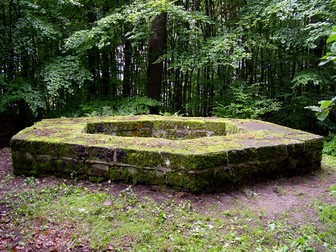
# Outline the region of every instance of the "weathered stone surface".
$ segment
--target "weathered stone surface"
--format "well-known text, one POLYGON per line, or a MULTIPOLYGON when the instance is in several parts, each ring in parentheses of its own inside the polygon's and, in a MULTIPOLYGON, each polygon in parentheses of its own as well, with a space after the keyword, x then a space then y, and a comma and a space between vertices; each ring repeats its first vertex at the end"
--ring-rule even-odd
POLYGON ((54 163, 50 164, 50 166, 54 166, 55 175, 63 177, 69 176, 70 174, 70 177, 82 177, 84 173, 84 163, 78 156, 78 159, 71 157, 64 156, 55 160, 54 163))
POLYGON ((177 189, 195 192, 212 191, 219 187, 226 188, 244 182, 258 181, 260 178, 303 174, 320 168, 323 144, 323 138, 316 135, 265 122, 254 120, 226 119, 220 118, 193 118, 153 116, 108 117, 43 120, 20 132, 12 138, 11 145, 13 156, 14 173, 18 175, 37 176, 55 174, 61 176, 84 178, 96 182, 108 180, 130 183, 156 184, 160 185, 165 184, 177 189))

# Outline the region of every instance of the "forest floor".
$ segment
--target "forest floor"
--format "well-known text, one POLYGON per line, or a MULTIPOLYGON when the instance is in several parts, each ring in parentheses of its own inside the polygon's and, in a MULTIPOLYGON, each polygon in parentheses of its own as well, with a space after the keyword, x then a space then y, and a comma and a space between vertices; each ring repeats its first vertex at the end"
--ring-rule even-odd
POLYGON ((265 251, 300 251, 309 249, 319 251, 333 251, 336 247, 336 158, 324 156, 322 170, 304 176, 279 179, 241 188, 228 192, 198 195, 174 191, 166 187, 117 184, 107 182, 99 184, 52 177, 43 178, 17 177, 13 175, 10 148, 0 149, 0 251, 155 251, 230 251, 234 250, 265 251))

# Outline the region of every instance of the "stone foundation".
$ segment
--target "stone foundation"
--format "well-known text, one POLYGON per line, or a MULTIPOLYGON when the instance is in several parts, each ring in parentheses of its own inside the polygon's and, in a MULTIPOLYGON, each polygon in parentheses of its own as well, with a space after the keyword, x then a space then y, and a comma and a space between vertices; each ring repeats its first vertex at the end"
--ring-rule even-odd
POLYGON ((12 138, 11 145, 14 170, 15 175, 38 176, 44 176, 53 175, 83 179, 98 182, 109 180, 118 182, 165 185, 181 190, 193 192, 210 192, 220 188, 229 188, 239 183, 257 181, 262 178, 303 174, 320 168, 323 144, 323 137, 269 123, 255 120, 222 119, 218 118, 193 118, 150 116, 135 116, 133 117, 106 117, 44 120, 20 132, 12 138))

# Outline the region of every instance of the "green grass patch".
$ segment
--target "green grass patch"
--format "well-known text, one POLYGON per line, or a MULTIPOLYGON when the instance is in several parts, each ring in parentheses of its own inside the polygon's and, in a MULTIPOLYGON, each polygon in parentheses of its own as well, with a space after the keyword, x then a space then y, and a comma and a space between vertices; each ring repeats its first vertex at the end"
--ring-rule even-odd
MULTIPOLYGON (((93 191, 80 186, 61 184, 54 186, 37 187, 35 179, 27 178, 25 182, 30 188, 22 192, 7 194, 1 199, 2 203, 10 198, 12 203, 13 224, 26 226, 21 231, 26 239, 30 239, 29 227, 38 222, 41 227, 65 227, 72 226, 74 230, 68 250, 86 240, 92 249, 99 251, 109 248, 119 251, 127 250, 136 251, 275 251, 310 251, 321 250, 332 251, 336 249, 335 243, 336 206, 321 202, 316 204, 318 220, 312 220, 312 223, 297 227, 291 224, 288 216, 282 217, 272 220, 266 219, 262 212, 257 214, 251 209, 242 207, 223 211, 210 211, 206 214, 195 210, 191 201, 185 200, 178 202, 171 197, 159 203, 149 198, 141 198, 129 187, 116 195, 112 195, 103 191, 93 191)), ((335 193, 336 185, 329 188, 331 194, 335 193)))
MULTIPOLYGON (((29 242, 35 239, 36 232, 47 233, 52 229, 69 229, 70 241, 66 245, 68 250, 84 244, 96 251, 101 251, 108 249, 119 251, 267 251, 336 251, 336 205, 329 202, 335 202, 336 194, 336 184, 329 186, 323 197, 311 200, 315 216, 307 215, 307 219, 299 224, 292 217, 290 212, 270 219, 264 213, 245 206, 243 201, 237 202, 237 207, 224 211, 217 205, 203 213, 195 207, 192 201, 184 199, 177 200, 172 195, 158 202, 149 197, 144 197, 136 193, 131 186, 115 195, 108 193, 105 188, 98 185, 95 189, 89 189, 79 184, 66 184, 59 180, 58 184, 44 185, 42 181, 31 177, 25 178, 24 183, 8 187, 16 178, 8 174, 0 179, 0 190, 9 192, 0 195, 0 204, 1 210, 11 211, 7 219, 0 219, 0 227, 10 226, 10 232, 19 234, 19 245, 29 246, 29 242)), ((323 162, 327 171, 333 174, 336 166, 336 157, 324 155, 323 162)), ((304 212, 306 209, 294 209, 298 212, 304 212)), ((283 196, 289 192, 282 192, 283 196)))

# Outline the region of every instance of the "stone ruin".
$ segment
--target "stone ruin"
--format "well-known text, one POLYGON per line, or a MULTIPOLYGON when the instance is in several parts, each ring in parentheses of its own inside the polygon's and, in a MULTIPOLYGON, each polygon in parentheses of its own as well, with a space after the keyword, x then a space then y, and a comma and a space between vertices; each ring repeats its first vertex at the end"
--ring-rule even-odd
POLYGON ((257 120, 210 118, 168 117, 147 115, 145 116, 110 117, 78 118, 67 118, 43 120, 15 135, 11 141, 12 156, 15 175, 36 176, 45 176, 52 175, 82 179, 98 182, 106 180, 135 184, 145 184, 166 185, 180 190, 198 193, 203 192, 212 192, 219 189, 226 189, 245 182, 258 181, 268 178, 304 174, 320 168, 322 155, 323 138, 317 135, 257 120))

